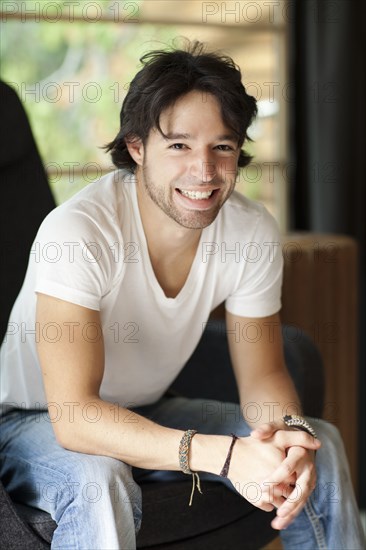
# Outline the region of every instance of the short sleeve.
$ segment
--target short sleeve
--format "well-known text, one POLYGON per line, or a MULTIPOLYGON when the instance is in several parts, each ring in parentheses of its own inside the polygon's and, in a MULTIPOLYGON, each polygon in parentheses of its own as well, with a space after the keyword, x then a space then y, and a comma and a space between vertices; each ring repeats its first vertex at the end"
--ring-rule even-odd
POLYGON ((250 317, 263 317, 271 315, 279 311, 281 307, 281 292, 283 272, 283 260, 280 235, 277 223, 267 210, 263 207, 262 213, 258 220, 253 240, 245 245, 245 264, 235 290, 228 296, 225 306, 228 312, 239 316, 250 317))
POLYGON ((80 204, 70 207, 59 207, 53 211, 46 217, 39 230, 31 249, 30 262, 35 262, 35 292, 47 294, 72 303, 96 310, 100 310, 101 298, 107 294, 113 285, 113 281, 116 275, 117 264, 113 260, 111 245, 115 242, 117 237, 113 234, 111 220, 103 219, 103 211, 90 212, 80 204))

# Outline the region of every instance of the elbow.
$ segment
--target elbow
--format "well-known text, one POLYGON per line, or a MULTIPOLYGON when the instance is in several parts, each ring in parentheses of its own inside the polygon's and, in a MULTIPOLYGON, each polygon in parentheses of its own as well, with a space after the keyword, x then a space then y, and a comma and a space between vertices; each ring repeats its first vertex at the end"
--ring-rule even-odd
POLYGON ((58 423, 58 426, 54 425, 53 428, 54 434, 58 445, 67 450, 78 452, 81 452, 80 439, 77 434, 77 430, 74 424, 72 427, 71 427, 61 423, 58 423))

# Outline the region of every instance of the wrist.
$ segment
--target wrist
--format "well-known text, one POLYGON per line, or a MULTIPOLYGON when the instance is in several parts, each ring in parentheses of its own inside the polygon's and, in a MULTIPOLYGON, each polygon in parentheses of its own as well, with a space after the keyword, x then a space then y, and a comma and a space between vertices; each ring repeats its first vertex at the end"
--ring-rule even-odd
POLYGON ((303 416, 297 415, 287 415, 283 417, 283 421, 285 425, 291 428, 303 431, 307 433, 315 438, 317 438, 316 432, 309 422, 303 416))
POLYGON ((209 435, 197 433, 193 439, 192 438, 190 453, 190 466, 192 471, 205 472, 211 473, 219 475, 225 462, 232 439, 231 435, 209 435))

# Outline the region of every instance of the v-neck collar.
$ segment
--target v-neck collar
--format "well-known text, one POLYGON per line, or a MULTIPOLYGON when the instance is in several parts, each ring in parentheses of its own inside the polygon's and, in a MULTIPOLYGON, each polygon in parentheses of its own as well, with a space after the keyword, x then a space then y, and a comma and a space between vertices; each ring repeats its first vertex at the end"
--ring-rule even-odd
POLYGON ((202 244, 205 240, 210 242, 210 234, 212 230, 213 223, 202 229, 195 256, 192 263, 189 273, 183 286, 175 298, 167 297, 156 277, 151 261, 148 249, 147 241, 142 221, 138 202, 137 193, 136 182, 135 178, 131 178, 131 196, 135 213, 136 227, 139 239, 141 257, 143 262, 143 266, 146 272, 147 278, 152 288, 157 299, 166 305, 171 306, 175 306, 181 303, 190 295, 192 288, 196 285, 199 272, 202 267, 202 244))

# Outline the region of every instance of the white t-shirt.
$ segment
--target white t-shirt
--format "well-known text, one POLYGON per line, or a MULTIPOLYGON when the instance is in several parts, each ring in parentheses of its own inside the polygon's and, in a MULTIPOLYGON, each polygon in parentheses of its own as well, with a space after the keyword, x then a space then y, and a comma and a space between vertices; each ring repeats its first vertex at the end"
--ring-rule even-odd
POLYGON ((130 172, 120 170, 104 176, 52 211, 44 220, 33 244, 25 280, 10 316, 7 335, 1 348, 1 402, 27 408, 46 408, 46 400, 36 348, 36 340, 43 337, 50 342, 58 340, 63 330, 71 340, 79 329, 85 338, 94 341, 102 336, 94 325, 74 326, 71 321, 62 327, 51 322, 43 327, 35 324, 36 293, 40 292, 69 302, 100 311, 105 345, 105 369, 100 391, 101 398, 124 406, 135 406, 153 403, 161 397, 189 358, 198 343, 211 311, 226 300, 226 309, 234 314, 247 317, 264 317, 279 311, 283 262, 277 225, 272 217, 262 205, 234 192, 224 205, 213 223, 203 229, 195 258, 184 286, 175 298, 166 297, 155 276, 150 260, 138 206, 135 179, 130 172))

